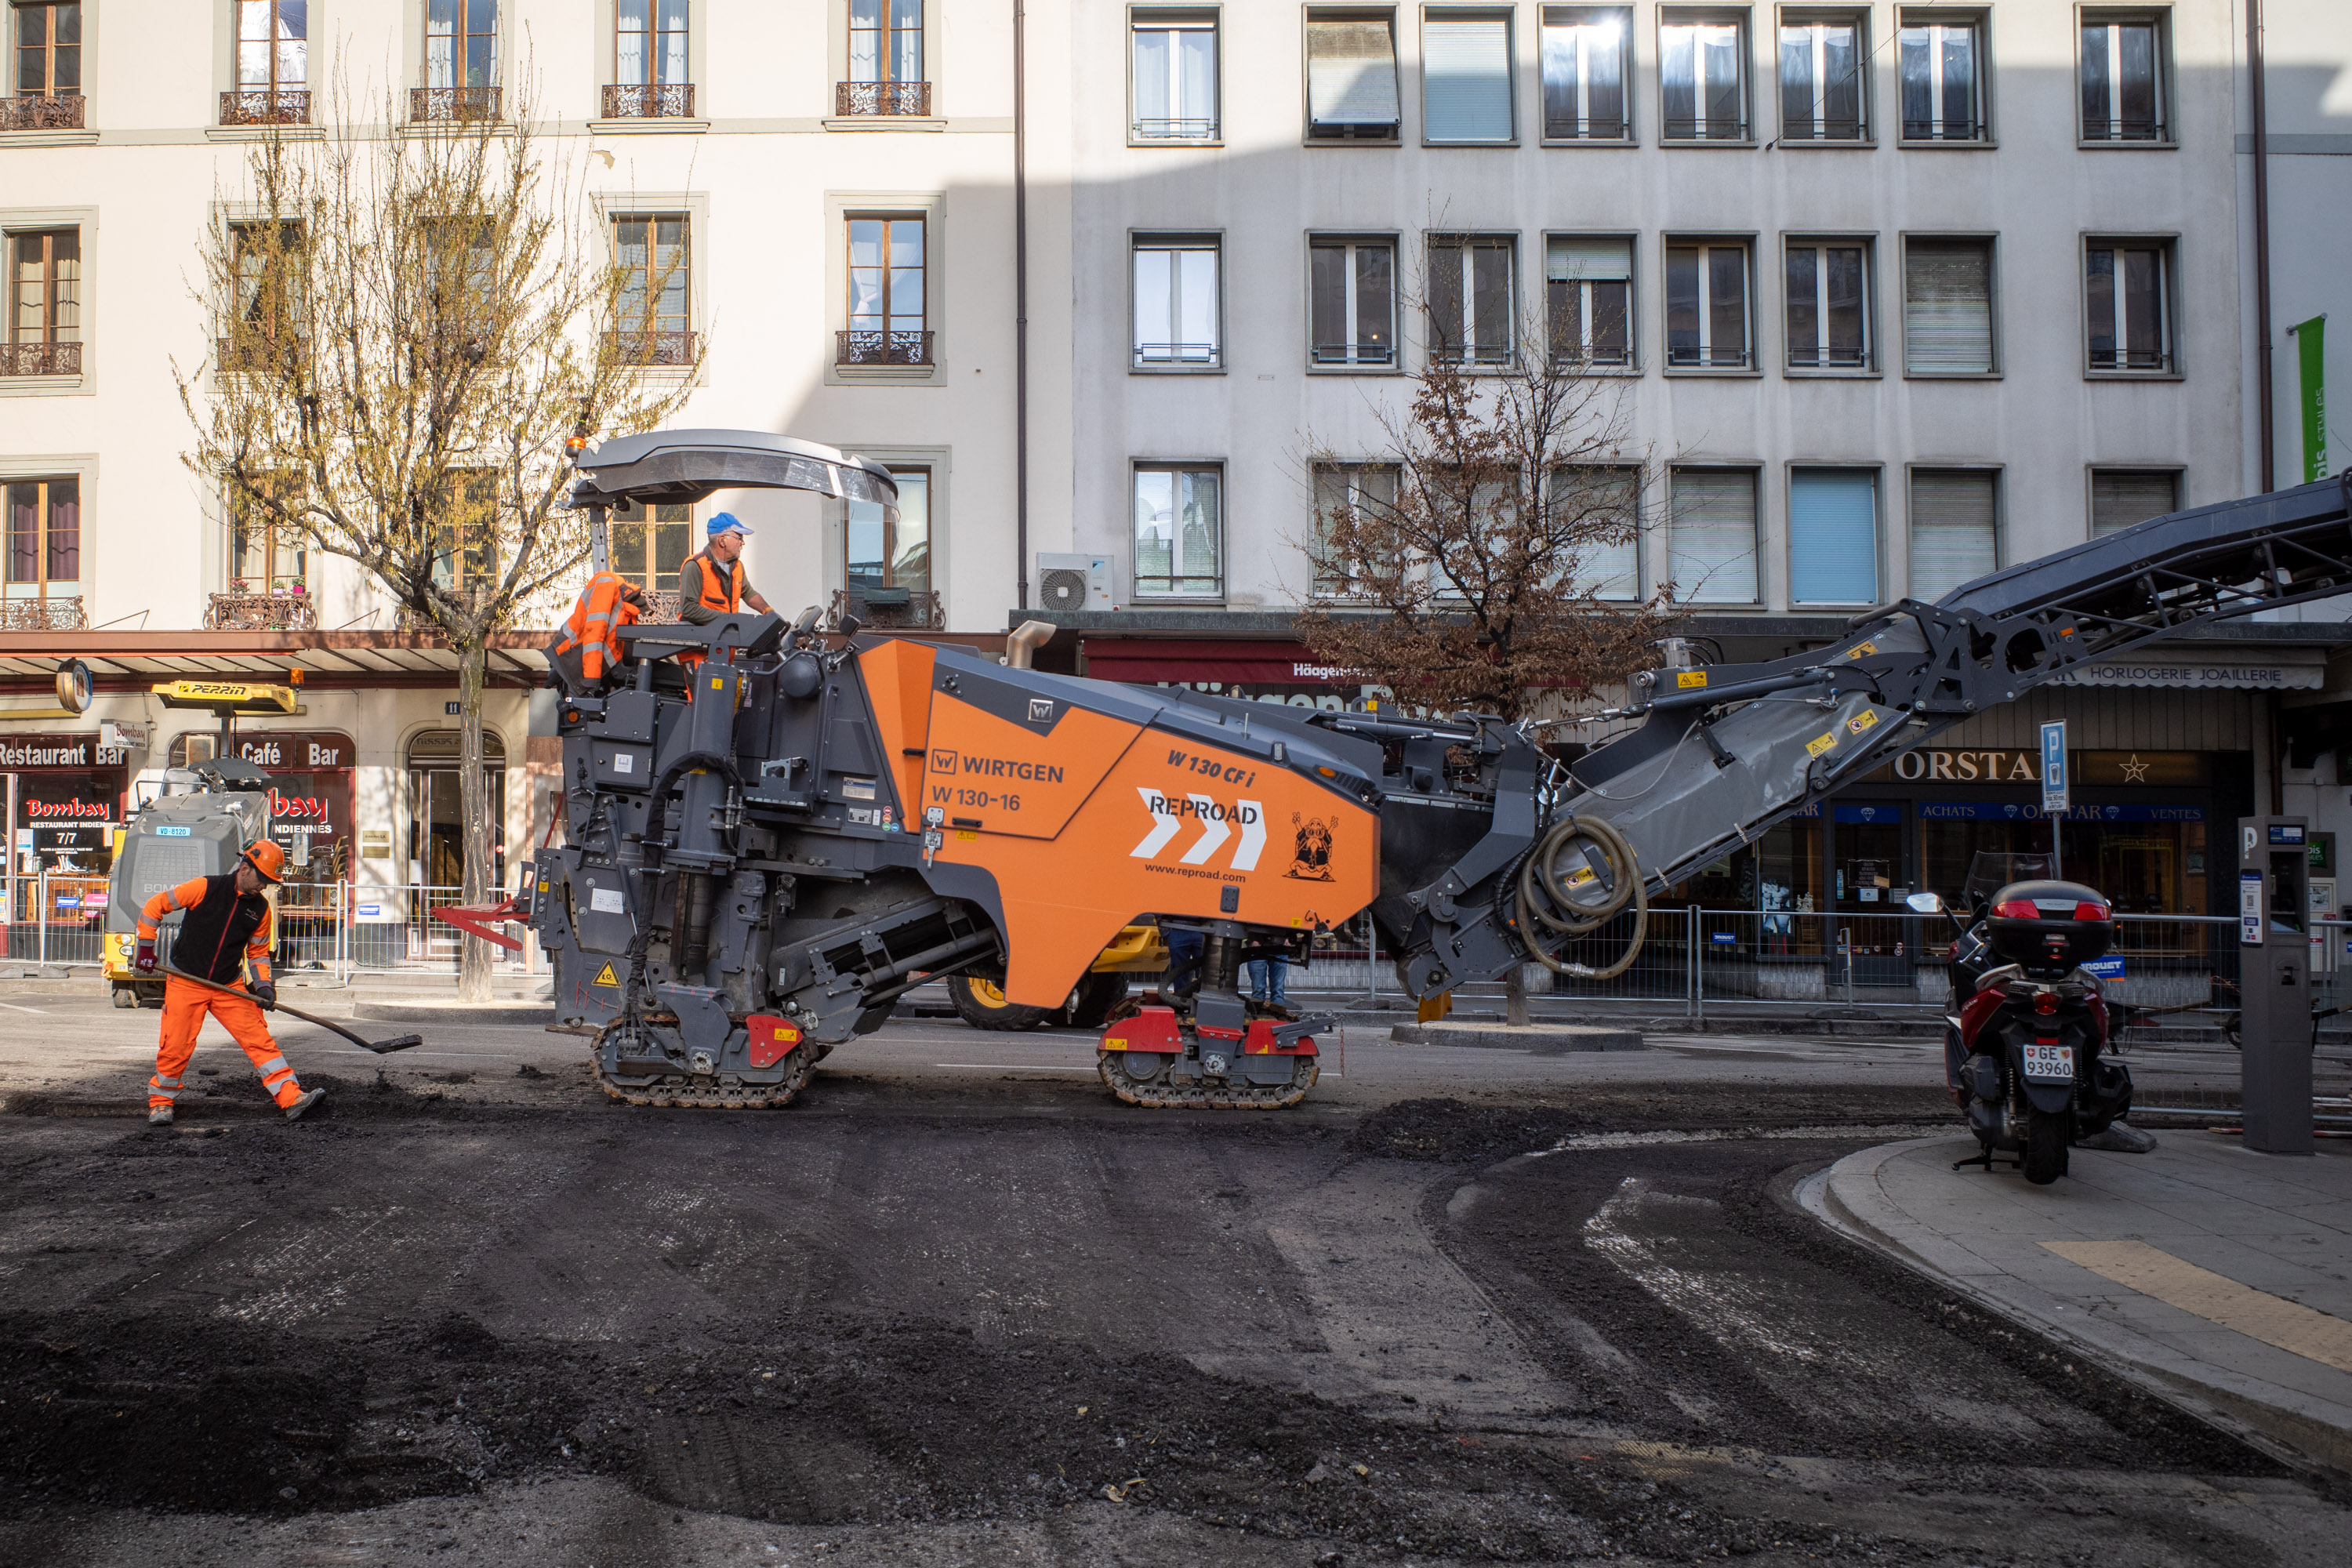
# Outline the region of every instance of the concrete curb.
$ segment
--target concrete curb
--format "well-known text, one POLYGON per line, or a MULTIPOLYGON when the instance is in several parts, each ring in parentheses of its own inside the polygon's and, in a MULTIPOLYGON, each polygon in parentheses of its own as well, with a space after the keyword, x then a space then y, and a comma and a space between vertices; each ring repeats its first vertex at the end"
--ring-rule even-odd
POLYGON ((1973 1139, 1946 1135, 1883 1145, 1848 1156, 1799 1184, 1794 1195, 1801 1205, 1829 1227, 1995 1314, 2074 1348, 2086 1358, 2185 1411, 2292 1464, 2324 1467, 2340 1479, 2352 1475, 2352 1432, 2335 1425, 2294 1391, 2186 1356, 2114 1320, 2071 1310, 2005 1272, 2013 1289, 1999 1294, 1938 1264, 1916 1245, 1927 1239, 1880 1190, 1877 1173, 1887 1163, 1915 1150, 1943 1144, 1960 1155, 1974 1152, 1973 1139))
POLYGON ((1519 1027, 1497 1024, 1460 1024, 1435 1022, 1428 1024, 1398 1024, 1391 1028, 1391 1040, 1397 1044, 1518 1050, 1546 1056, 1605 1051, 1638 1051, 1647 1049, 1639 1030, 1537 1023, 1519 1027))
POLYGON ((478 1026, 553 1023, 556 1014, 552 1003, 500 1003, 467 1004, 458 1002, 409 1003, 365 1001, 354 1003, 348 1016, 363 1021, 478 1026))

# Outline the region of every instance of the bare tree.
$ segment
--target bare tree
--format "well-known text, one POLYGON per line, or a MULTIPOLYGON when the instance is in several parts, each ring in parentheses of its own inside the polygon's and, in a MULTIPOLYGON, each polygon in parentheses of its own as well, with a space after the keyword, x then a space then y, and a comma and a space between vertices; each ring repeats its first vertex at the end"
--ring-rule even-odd
MULTIPOLYGON (((326 137, 310 142, 275 135, 254 144, 243 191, 223 195, 224 221, 202 242, 202 299, 218 324, 204 377, 173 371, 195 437, 183 460, 247 526, 360 564, 409 628, 439 634, 457 656, 460 693, 464 900, 478 904, 489 893, 492 814, 482 768, 482 701, 491 638, 535 616, 547 625, 590 550, 584 516, 562 510, 570 475, 566 440, 656 428, 683 405, 699 362, 700 345, 682 318, 683 244, 660 257, 657 233, 606 235, 576 170, 541 148, 529 93, 507 89, 509 116, 406 126, 388 97, 379 124, 358 124, 341 90, 326 137)), ((460 964, 461 995, 488 997, 490 950, 467 937, 460 964)))
MULTIPOLYGON (((1649 647, 1675 620, 1673 584, 1642 595, 1636 567, 1645 457, 1629 438, 1628 379, 1607 374, 1608 321, 1596 332, 1583 300, 1529 312, 1519 321, 1465 295, 1460 264, 1433 270, 1417 313, 1433 326, 1404 408, 1379 410, 1387 450, 1377 463, 1342 463, 1316 452, 1309 469, 1315 501, 1312 530, 1299 541, 1315 580, 1294 625, 1316 661, 1386 689, 1402 705, 1439 713, 1467 710, 1512 720, 1558 716, 1650 662, 1649 647)), ((1526 1022, 1524 993, 1515 971, 1510 986, 1512 1022, 1526 1022)))

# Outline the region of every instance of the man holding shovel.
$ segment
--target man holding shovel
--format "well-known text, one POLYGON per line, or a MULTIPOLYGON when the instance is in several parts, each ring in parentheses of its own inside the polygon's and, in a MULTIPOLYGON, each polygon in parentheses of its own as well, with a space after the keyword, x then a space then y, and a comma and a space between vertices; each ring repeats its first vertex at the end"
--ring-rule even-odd
POLYGON ((173 1105, 205 1018, 211 1015, 226 1027, 261 1074, 264 1086, 289 1121, 299 1118, 323 1095, 324 1089, 303 1090, 268 1028, 261 1011, 277 1004, 268 955, 274 936, 274 912, 261 889, 282 879, 283 850, 267 838, 248 848, 228 874, 189 880, 150 898, 138 919, 135 968, 145 973, 157 970, 157 922, 173 910, 184 911, 171 965, 194 980, 168 972, 157 1066, 149 1086, 150 1124, 169 1125, 173 1119, 173 1105), (236 985, 241 967, 250 971, 250 990, 236 985))

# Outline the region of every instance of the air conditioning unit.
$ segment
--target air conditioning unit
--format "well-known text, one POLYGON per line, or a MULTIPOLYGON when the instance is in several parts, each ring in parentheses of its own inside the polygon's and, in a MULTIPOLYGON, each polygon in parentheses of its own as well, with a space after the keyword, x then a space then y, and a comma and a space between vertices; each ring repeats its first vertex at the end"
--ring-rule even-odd
POLYGON ((1117 610, 1113 562, 1108 556, 1079 553, 1039 552, 1036 557, 1035 602, 1039 609, 1055 612, 1108 611, 1117 610))

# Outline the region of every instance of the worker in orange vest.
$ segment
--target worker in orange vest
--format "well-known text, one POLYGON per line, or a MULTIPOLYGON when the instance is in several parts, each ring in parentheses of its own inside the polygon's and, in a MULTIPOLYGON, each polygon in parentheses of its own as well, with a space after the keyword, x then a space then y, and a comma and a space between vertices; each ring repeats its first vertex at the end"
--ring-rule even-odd
POLYGON ((149 1084, 150 1124, 168 1125, 204 1020, 209 1014, 226 1028, 262 1076, 263 1086, 289 1121, 298 1119, 323 1096, 324 1089, 303 1090, 263 1020, 263 1009, 276 1006, 276 992, 269 960, 275 914, 261 889, 282 880, 283 850, 266 838, 248 848, 228 874, 190 879, 148 899, 139 917, 134 967, 149 974, 157 970, 157 922, 173 910, 185 911, 173 949, 173 969, 232 991, 212 990, 174 975, 167 979, 156 1070, 149 1084), (249 972, 249 984, 238 985, 240 969, 249 972))
MULTIPOLYGON (((689 624, 703 625, 746 606, 764 616, 772 610, 767 601, 748 584, 740 559, 744 542, 752 531, 730 512, 719 512, 709 521, 707 548, 681 563, 679 582, 682 618, 689 624)), ((699 665, 707 656, 687 652, 678 658, 690 669, 699 665)))
POLYGON ((639 621, 646 601, 641 590, 616 574, 606 571, 591 576, 565 625, 547 648, 550 667, 565 690, 575 696, 596 690, 618 668, 624 653, 617 631, 639 621))

